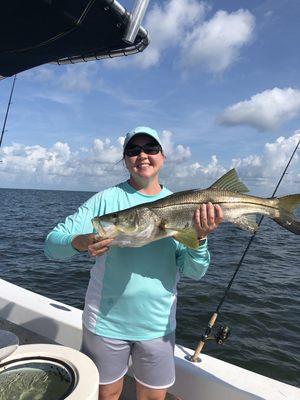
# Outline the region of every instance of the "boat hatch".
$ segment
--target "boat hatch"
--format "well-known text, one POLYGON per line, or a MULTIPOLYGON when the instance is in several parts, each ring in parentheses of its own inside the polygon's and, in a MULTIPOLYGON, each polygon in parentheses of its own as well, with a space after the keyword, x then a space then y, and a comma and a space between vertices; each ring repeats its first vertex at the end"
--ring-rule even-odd
POLYGON ((74 372, 70 366, 62 362, 51 358, 29 357, 31 358, 23 358, 0 364, 0 400, 21 400, 62 400, 67 398, 73 390, 76 385, 76 381, 74 372))

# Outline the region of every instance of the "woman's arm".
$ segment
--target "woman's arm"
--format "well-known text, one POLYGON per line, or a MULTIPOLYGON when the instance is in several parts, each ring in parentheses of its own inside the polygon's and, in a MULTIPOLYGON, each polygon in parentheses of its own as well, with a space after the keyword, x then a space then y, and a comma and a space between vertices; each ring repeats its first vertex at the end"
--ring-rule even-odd
POLYGON ((210 262, 210 254, 208 250, 207 243, 207 238, 205 241, 197 250, 190 249, 179 243, 177 250, 177 264, 181 273, 185 276, 189 277, 196 280, 200 280, 205 274, 209 266, 210 262))
POLYGON ((79 208, 76 213, 67 217, 63 223, 59 223, 47 236, 44 249, 45 254, 48 258, 55 259, 61 259, 68 258, 76 254, 83 249, 77 248, 71 244, 77 236, 85 235, 90 236, 95 236, 93 232, 93 227, 91 221, 92 218, 99 213, 99 194, 92 197, 79 208))

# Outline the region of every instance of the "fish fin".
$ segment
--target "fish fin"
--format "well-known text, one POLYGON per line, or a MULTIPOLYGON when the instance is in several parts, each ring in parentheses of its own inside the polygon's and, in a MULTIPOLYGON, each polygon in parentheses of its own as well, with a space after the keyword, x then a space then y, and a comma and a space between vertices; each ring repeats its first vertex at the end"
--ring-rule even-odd
POLYGON ((229 171, 220 178, 210 186, 210 189, 226 190, 231 191, 243 193, 249 192, 249 189, 240 181, 236 171, 235 169, 232 169, 229 171))
POLYGON ((286 229, 300 236, 300 221, 297 221, 293 212, 296 208, 300 206, 300 194, 292 194, 294 195, 289 195, 278 198, 279 204, 279 218, 273 218, 275 222, 276 222, 286 229))
POLYGON ((199 245, 199 243, 196 232, 194 229, 186 229, 182 230, 176 231, 176 233, 172 235, 174 239, 175 239, 183 244, 188 247, 194 249, 198 249, 199 245))
POLYGON ((249 231, 253 233, 257 231, 259 227, 256 221, 256 215, 252 214, 248 214, 250 215, 244 215, 237 218, 231 221, 234 224, 238 227, 249 231))

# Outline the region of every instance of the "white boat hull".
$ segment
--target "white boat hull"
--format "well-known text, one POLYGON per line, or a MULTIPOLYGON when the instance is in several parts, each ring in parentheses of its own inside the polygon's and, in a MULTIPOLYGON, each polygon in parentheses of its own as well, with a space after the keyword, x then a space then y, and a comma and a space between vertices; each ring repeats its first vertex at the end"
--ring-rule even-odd
MULTIPOLYGON (((179 398, 186 400, 212 400, 220 398, 224 400, 250 400, 259 399, 282 400, 300 400, 300 389, 295 387, 233 365, 202 353, 198 364, 186 360, 186 356, 193 353, 193 351, 177 344, 175 348, 176 382, 168 391, 179 398)), ((81 327, 82 311, 27 290, 0 279, 0 318, 15 324, 44 337, 49 341, 77 349, 80 349, 82 332, 81 327)))

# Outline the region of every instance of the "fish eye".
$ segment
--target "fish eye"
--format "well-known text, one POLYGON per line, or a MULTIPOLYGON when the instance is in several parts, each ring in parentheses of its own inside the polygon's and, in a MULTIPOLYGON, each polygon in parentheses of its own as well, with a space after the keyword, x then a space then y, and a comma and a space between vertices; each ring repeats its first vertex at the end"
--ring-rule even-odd
POLYGON ((111 214, 113 218, 117 218, 117 213, 113 213, 111 214))

